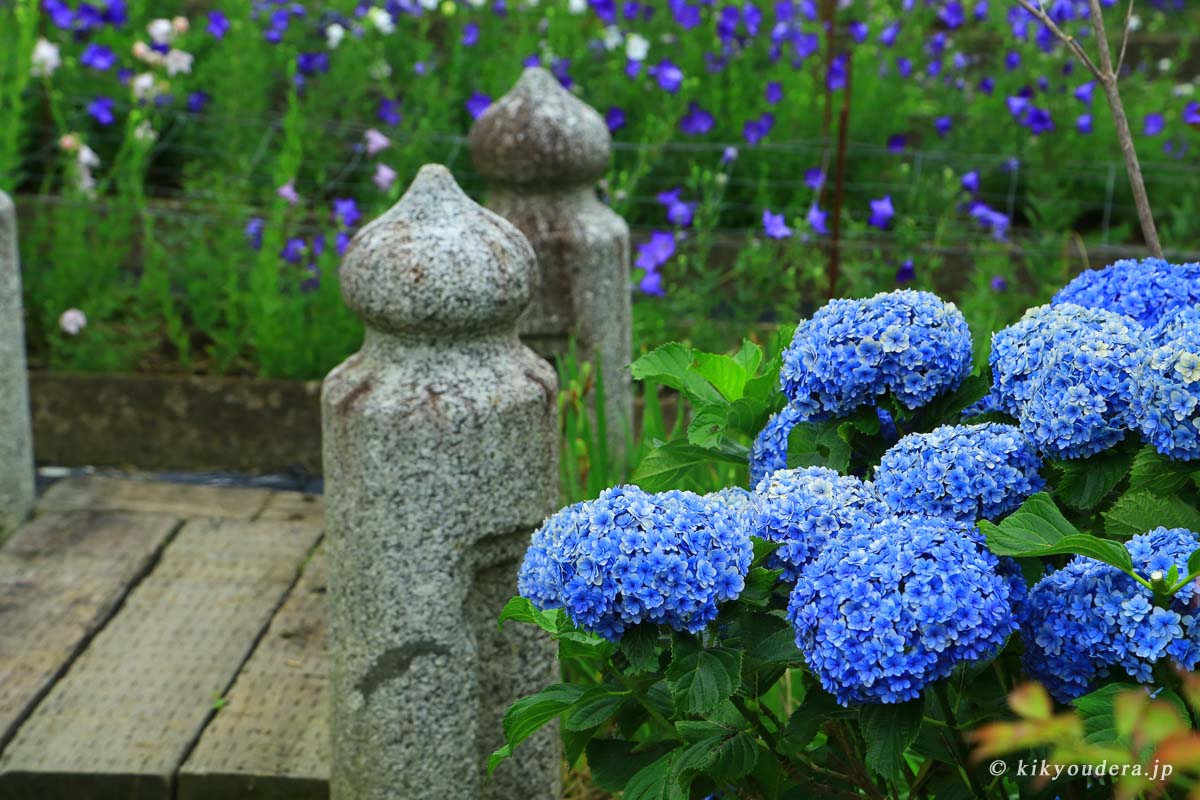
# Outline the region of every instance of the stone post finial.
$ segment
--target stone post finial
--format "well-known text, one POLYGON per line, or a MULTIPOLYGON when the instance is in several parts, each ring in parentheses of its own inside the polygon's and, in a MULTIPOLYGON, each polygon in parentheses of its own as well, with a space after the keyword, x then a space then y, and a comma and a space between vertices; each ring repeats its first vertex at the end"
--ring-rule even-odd
POLYGON ((22 295, 15 207, 8 195, 0 191, 0 540, 27 517, 32 508, 35 496, 34 489, 33 456, 26 366, 22 295))
POLYGON ((475 123, 469 136, 473 160, 478 170, 489 182, 522 185, 566 186, 599 181, 608 168, 611 146, 609 130, 601 115, 561 86, 557 79, 543 67, 527 68, 511 91, 490 106, 475 123))
POLYGON ((515 324, 528 299, 534 253, 512 225, 466 198, 444 166, 425 166, 397 205, 360 231, 345 253, 340 275, 344 300, 367 323, 363 349, 329 373, 321 390, 329 570, 332 800, 557 800, 561 795, 561 757, 556 731, 522 744, 516 759, 485 780, 486 757, 503 744, 502 717, 511 702, 558 680, 554 646, 521 625, 497 629, 497 615, 516 590, 516 573, 532 532, 557 505, 557 386, 550 366, 520 343, 515 324))
POLYGON ((409 189, 392 209, 362 228, 352 241, 345 254, 339 275, 344 301, 372 328, 381 332, 422 337, 510 330, 528 303, 535 259, 527 241, 511 224, 475 203, 461 190, 446 167, 434 164, 422 167, 409 189))
POLYGON ((610 452, 623 450, 625 428, 631 423, 632 397, 628 366, 631 360, 630 242, 627 223, 597 199, 595 184, 608 168, 612 142, 605 122, 598 112, 564 89, 548 71, 540 68, 528 68, 511 91, 491 106, 475 123, 469 138, 473 162, 491 186, 487 206, 514 224, 529 240, 537 255, 538 268, 532 302, 521 322, 520 331, 526 342, 548 358, 564 352, 568 338, 574 336, 583 360, 603 359, 610 452))

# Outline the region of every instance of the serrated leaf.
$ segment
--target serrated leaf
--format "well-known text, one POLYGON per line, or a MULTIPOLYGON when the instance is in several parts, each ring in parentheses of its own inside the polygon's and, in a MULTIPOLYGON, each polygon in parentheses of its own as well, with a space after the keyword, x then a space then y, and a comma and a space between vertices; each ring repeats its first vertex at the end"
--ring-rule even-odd
POLYGON ((560 611, 556 609, 541 611, 535 608, 530 600, 520 596, 511 598, 501 612, 498 619, 498 627, 502 629, 504 622, 511 620, 524 623, 535 624, 547 632, 554 633, 558 632, 560 611))
POLYGON ((692 743, 713 737, 723 737, 729 735, 732 729, 719 723, 707 720, 679 720, 675 722, 676 729, 685 742, 692 743))
POLYGON ((682 440, 676 440, 659 446, 648 452, 634 471, 631 481, 650 493, 678 487, 688 474, 697 469, 719 462, 745 465, 747 461, 744 453, 739 456, 731 450, 726 450, 700 447, 682 440))
POLYGON ((672 751, 663 756, 653 763, 637 772, 626 785, 621 800, 684 800, 683 791, 676 781, 670 780, 673 762, 678 752, 672 751))
POLYGON ((1131 469, 1129 487, 1131 492, 1141 489, 1149 491, 1157 495, 1168 496, 1173 495, 1185 486, 1190 478, 1196 474, 1196 469, 1180 462, 1174 461, 1159 453, 1151 446, 1145 446, 1136 455, 1131 469))
POLYGON ((954 392, 942 393, 921 410, 925 418, 936 422, 953 423, 959 422, 964 411, 987 395, 991 388, 991 382, 988 376, 971 374, 967 377, 954 392))
POLYGON ((1200 531, 1200 512, 1179 497, 1163 497, 1146 490, 1130 491, 1119 498, 1110 510, 1103 514, 1106 532, 1109 536, 1125 537, 1144 533, 1159 527, 1178 528, 1200 531))
POLYGON ((903 765, 904 753, 915 739, 921 727, 925 706, 923 698, 904 703, 890 704, 874 704, 863 706, 860 712, 860 728, 866 744, 866 758, 868 766, 885 778, 893 778, 898 775, 903 765))
POLYGON ((781 570, 771 570, 760 567, 753 567, 746 576, 744 589, 738 599, 741 602, 760 607, 767 605, 776 585, 781 570))
POLYGON ((753 537, 751 539, 753 550, 753 557, 752 568, 761 567, 773 553, 782 546, 782 542, 773 542, 753 537))
POLYGON ((754 376, 757 372, 765 357, 762 349, 756 344, 748 339, 743 339, 741 346, 736 354, 733 355, 733 359, 742 367, 748 376, 754 376))
POLYGON ((583 754, 587 745, 592 739, 598 729, 594 728, 577 731, 571 731, 564 728, 561 730, 564 758, 569 768, 573 768, 583 754))
POLYGON ((1121 693, 1139 689, 1138 685, 1125 683, 1113 683, 1070 701, 1078 710, 1083 721, 1086 741, 1091 744, 1102 745, 1118 744, 1122 741, 1116 730, 1113 704, 1115 696, 1121 693))
POLYGON ((704 714, 731 696, 740 679, 741 652, 726 648, 695 649, 682 647, 677 649, 666 675, 667 682, 677 707, 683 712, 704 714))
POLYGON ((756 645, 750 653, 753 658, 762 661, 781 664, 798 664, 803 663, 803 656, 795 644, 795 631, 789 626, 768 636, 756 645))
POLYGON ((689 443, 705 448, 716 447, 725 437, 725 432, 728 422, 729 407, 709 404, 697 409, 690 420, 687 430, 687 439, 689 443))
POLYGON ((640 750, 637 742, 615 739, 593 739, 587 746, 585 751, 593 783, 602 790, 611 793, 623 791, 634 775, 663 756, 670 749, 670 745, 661 745, 640 750))
POLYGON ((581 687, 569 684, 555 684, 534 695, 520 699, 509 708, 503 719, 506 746, 495 752, 489 760, 489 773, 505 758, 511 756, 513 750, 522 742, 539 729, 557 717, 581 698, 585 690, 581 687))
POLYGON ((980 530, 986 535, 989 548, 998 555, 1015 555, 1055 544, 1066 536, 1078 534, 1078 530, 1064 517, 1048 494, 1038 493, 1029 498, 1023 505, 997 525, 986 521, 980 522, 980 530))
POLYGON ((743 397, 735 401, 728 407, 726 419, 726 429, 738 432, 750 436, 756 436, 765 426, 773 410, 766 402, 760 399, 743 397))
POLYGON ((682 749, 673 764, 674 777, 681 776, 688 772, 694 772, 702 770, 714 761, 715 755, 715 748, 727 737, 727 733, 715 734, 689 744, 686 748, 682 749))
POLYGON ((1189 557, 1187 564, 1188 574, 1194 574, 1200 571, 1200 549, 1196 549, 1189 557))
POLYGON ((1077 533, 1062 537, 1054 544, 1042 546, 1016 547, 1002 541, 996 544, 993 539, 993 532, 1000 529, 990 525, 987 530, 987 542, 990 549, 996 554, 1017 557, 1040 557, 1059 554, 1073 554, 1086 556, 1118 568, 1128 573, 1133 573, 1132 560, 1127 550, 1121 543, 1087 534, 1077 533))
POLYGON ((789 434, 788 443, 788 457, 787 461, 789 468, 796 468, 814 466, 824 466, 843 474, 849 465, 850 449, 847 443, 839 434, 839 422, 823 423, 798 423, 789 434))
POLYGON ((1089 458, 1057 463, 1056 467, 1063 474, 1053 494, 1072 509, 1091 510, 1097 507, 1131 470, 1133 457, 1126 448, 1117 447, 1089 458))
POLYGON ((731 402, 742 397, 746 383, 753 373, 747 371, 745 364, 732 356, 699 352, 694 352, 695 371, 719 391, 724 398, 731 402))
POLYGON ((650 623, 644 623, 627 630, 621 637, 619 648, 629 662, 633 675, 657 670, 659 663, 658 652, 659 632, 656 626, 650 623))
POLYGON ((838 704, 832 695, 816 687, 809 690, 804 700, 791 715, 785 729, 785 734, 780 743, 780 751, 785 754, 799 752, 810 743, 822 726, 829 720, 848 717, 852 712, 838 704))
POLYGON ((567 731, 582 731, 602 725, 613 717, 628 697, 628 692, 619 690, 609 686, 597 686, 588 689, 570 709, 565 715, 563 724, 567 731))
POLYGON ((667 343, 635 360, 631 366, 632 376, 638 380, 655 382, 679 390, 694 406, 709 403, 723 403, 724 399, 718 390, 693 369, 695 355, 692 349, 678 343, 667 343))
POLYGON ((755 739, 747 733, 740 731, 732 736, 719 742, 713 752, 713 759, 703 771, 720 781, 733 781, 753 770, 758 756, 758 750, 755 739))

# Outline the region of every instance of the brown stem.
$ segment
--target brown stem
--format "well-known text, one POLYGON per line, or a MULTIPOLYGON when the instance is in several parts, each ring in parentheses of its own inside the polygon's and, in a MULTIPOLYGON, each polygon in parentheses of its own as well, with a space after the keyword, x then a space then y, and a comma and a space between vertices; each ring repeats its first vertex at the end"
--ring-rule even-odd
POLYGON ((1134 4, 1134 0, 1129 0, 1126 13, 1121 47, 1116 66, 1115 73, 1119 81, 1119 79, 1124 62, 1131 29, 1131 21, 1134 4))
POLYGON ((838 743, 846 756, 847 765, 852 773, 848 776, 874 800, 886 800, 875 785, 858 755, 857 749, 853 744, 845 729, 835 722, 828 725, 827 730, 838 743))
POLYGON ((1103 80, 1103 76, 1100 70, 1075 38, 1062 30, 1045 11, 1041 6, 1040 0, 1036 6, 1028 0, 1016 0, 1019 5, 1036 18, 1074 53, 1097 78, 1103 80))
MULTIPOLYGON (((745 700, 735 695, 731 699, 732 705, 748 720, 765 743, 781 768, 794 782, 816 788, 815 782, 796 771, 795 766, 787 759, 778 752, 778 734, 770 731, 762 722, 759 716, 754 711, 750 709, 745 700)), ((822 767, 807 759, 803 759, 802 763, 816 774, 821 774, 841 780, 845 777, 822 767)))
POLYGON ((939 681, 934 684, 934 693, 942 710, 949 733, 944 729, 939 732, 943 741, 954 757, 956 764, 965 778, 974 798, 982 798, 990 797, 990 793, 985 794, 983 788, 978 782, 970 762, 969 751, 964 739, 949 697, 945 681, 939 681))
POLYGON ((840 274, 840 246, 842 209, 844 201, 846 153, 848 144, 849 117, 851 108, 853 63, 852 59, 853 51, 848 49, 845 53, 845 84, 843 88, 844 96, 840 114, 834 184, 835 190, 833 213, 833 223, 827 279, 829 286, 829 298, 837 297, 837 285, 840 274))
MULTIPOLYGON (((1015 0, 1018 4, 1036 18, 1061 41, 1081 60, 1102 86, 1114 120, 1119 144, 1128 175, 1143 236, 1150 251, 1155 257, 1162 258, 1162 251, 1128 121, 1118 89, 1118 75, 1114 70, 1099 0, 1088 0, 1100 57, 1100 65, 1093 61, 1075 38, 1063 31, 1043 9, 1039 0, 1035 6, 1030 0, 1015 0)), ((1121 57, 1123 61, 1133 4, 1131 0, 1127 10, 1121 57)))
POLYGON ((819 10, 819 17, 825 30, 826 38, 825 77, 825 101, 823 115, 823 134, 827 140, 831 131, 833 99, 834 93, 829 84, 829 77, 835 53, 835 31, 837 7, 836 0, 822 0, 819 10))
POLYGON ((1126 167, 1144 238, 1152 254, 1158 258, 1162 258, 1162 251, 1127 117, 1119 94, 1118 77, 1114 71, 1109 47, 1103 22, 1100 0, 1090 0, 1091 14, 1098 45, 1102 71, 1101 81, 1115 123, 1118 139, 1126 167))

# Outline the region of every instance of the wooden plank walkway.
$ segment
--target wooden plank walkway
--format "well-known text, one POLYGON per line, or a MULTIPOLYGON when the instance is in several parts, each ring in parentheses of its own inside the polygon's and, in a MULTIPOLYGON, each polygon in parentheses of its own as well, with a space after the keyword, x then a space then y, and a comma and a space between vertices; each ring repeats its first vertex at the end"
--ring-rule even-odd
POLYGON ((261 489, 236 489, 103 478, 72 478, 54 485, 41 500, 38 515, 0 548, 0 796, 8 800, 163 800, 217 798, 326 798, 328 769, 325 721, 324 561, 319 549, 322 506, 319 498, 261 489))

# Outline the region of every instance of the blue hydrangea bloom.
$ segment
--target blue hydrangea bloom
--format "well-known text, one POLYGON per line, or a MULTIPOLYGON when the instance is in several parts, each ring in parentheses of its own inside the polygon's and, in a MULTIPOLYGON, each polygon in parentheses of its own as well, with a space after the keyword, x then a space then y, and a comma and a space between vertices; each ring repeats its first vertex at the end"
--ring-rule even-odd
POLYGON ((1147 340, 1155 347, 1163 345, 1183 333, 1186 329, 1200 327, 1200 304, 1177 310, 1164 314, 1157 324, 1147 329, 1147 340))
POLYGON ((844 416, 864 405, 873 404, 879 396, 890 393, 909 410, 926 404, 939 393, 957 388, 971 369, 972 343, 968 326, 959 309, 932 294, 910 290, 899 290, 864 299, 834 299, 797 328, 793 341, 784 353, 781 374, 781 388, 808 421, 844 416))
MULTIPOLYGON (((1140 683, 1151 683, 1153 666, 1167 657, 1189 671, 1200 661, 1200 616, 1192 609, 1196 586, 1188 585, 1176 595, 1169 608, 1155 607, 1153 592, 1116 568, 1080 555, 1063 568, 1043 578, 1030 592, 1021 614, 1020 627, 1026 650, 1025 667, 1031 676, 1044 683, 1054 697, 1064 703, 1095 689, 1097 681, 1119 670, 1140 683)), ((1156 571, 1166 576, 1174 565, 1185 575, 1187 558, 1198 546, 1196 534, 1185 529, 1159 529, 1131 538, 1126 545, 1138 574, 1150 580, 1156 571)))
POLYGON ((1066 304, 1032 308, 1016 323, 994 335, 990 359, 994 383, 986 405, 1016 417, 1022 431, 1042 453, 1054 458, 1080 458, 1100 452, 1120 441, 1131 424, 1130 407, 1134 390, 1132 376, 1140 360, 1140 341, 1144 332, 1135 321, 1114 312, 1066 304))
POLYGON ((1109 310, 1130 317, 1145 327, 1154 326, 1166 313, 1200 303, 1200 263, 1172 264, 1157 258, 1148 258, 1141 261, 1131 259, 1121 260, 1103 269, 1084 271, 1054 296, 1052 304, 1071 303, 1085 307, 1109 310))
POLYGON ((863 703, 898 703, 917 698, 926 686, 949 675, 956 665, 992 656, 1015 628, 1010 581, 999 573, 997 559, 982 544, 981 538, 968 526, 948 520, 915 516, 887 518, 872 525, 861 521, 830 544, 817 560, 804 569, 789 601, 788 616, 796 631, 796 643, 822 686, 844 706, 863 703))
POLYGON ((994 520, 1014 510, 1027 498, 1045 485, 1038 473, 1042 462, 1020 430, 1009 425, 988 423, 980 425, 942 426, 930 432, 907 435, 883 455, 874 477, 875 489, 894 512, 948 517, 959 521, 972 523, 980 519, 994 520))
POLYGON ((518 576, 518 591, 540 609, 561 608, 579 626, 615 642, 628 627, 647 622, 696 633, 717 616, 717 603, 736 598, 744 588, 744 580, 754 554, 745 526, 725 503, 676 490, 653 495, 631 485, 607 489, 596 499, 565 508, 550 518, 534 535, 518 576))
POLYGON ((783 570, 782 578, 789 582, 797 580, 803 567, 817 558, 830 542, 861 520, 869 523, 887 516, 887 510, 872 486, 854 477, 843 476, 825 466, 776 471, 758 483, 755 494, 757 500, 749 519, 750 535, 767 541, 781 543, 768 562, 770 568, 783 570))
POLYGON ((1196 424, 1200 412, 1200 308, 1191 308, 1164 320, 1152 335, 1157 341, 1147 348, 1135 377, 1132 416, 1144 439, 1160 453, 1177 460, 1194 460, 1200 458, 1200 427, 1196 424))
POLYGON ((763 478, 775 471, 787 467, 788 445, 788 438, 791 431, 801 420, 801 412, 794 406, 788 405, 772 416, 753 442, 749 458, 750 486, 757 486, 763 478))

